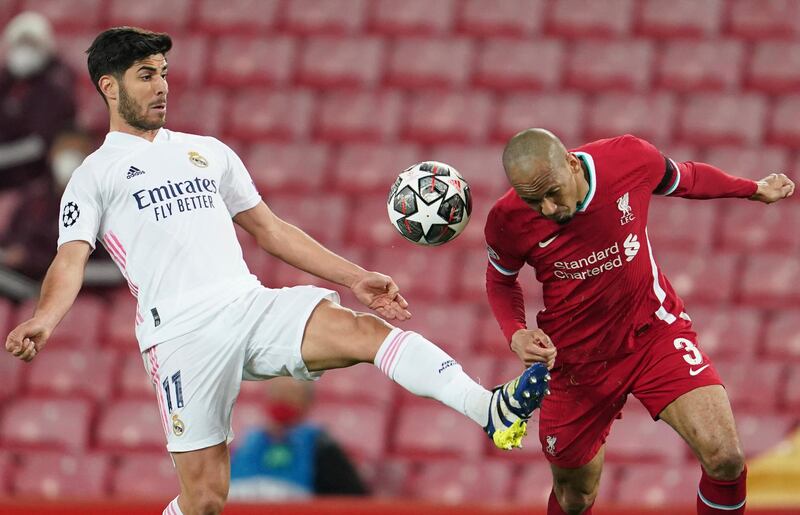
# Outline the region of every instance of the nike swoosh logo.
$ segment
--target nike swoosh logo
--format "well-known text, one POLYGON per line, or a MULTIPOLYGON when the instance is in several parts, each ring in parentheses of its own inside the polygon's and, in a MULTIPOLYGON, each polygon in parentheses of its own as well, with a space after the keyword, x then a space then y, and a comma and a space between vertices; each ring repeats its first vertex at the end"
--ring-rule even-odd
POLYGON ((711 365, 707 364, 697 369, 692 369, 690 368, 689 372, 691 376, 696 376, 709 366, 711 365))
POLYGON ((558 237, 558 233, 556 235, 549 239, 542 241, 541 240, 538 244, 540 248, 544 248, 546 247, 558 237))

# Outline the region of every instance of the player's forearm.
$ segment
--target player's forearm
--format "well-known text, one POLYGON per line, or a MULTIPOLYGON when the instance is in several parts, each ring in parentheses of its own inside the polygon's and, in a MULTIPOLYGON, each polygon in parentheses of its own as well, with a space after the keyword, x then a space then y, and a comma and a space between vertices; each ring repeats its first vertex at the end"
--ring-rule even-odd
POLYGON ((748 198, 757 192, 757 184, 753 180, 732 176, 709 164, 689 161, 689 162, 676 163, 677 169, 673 177, 673 184, 676 184, 675 189, 668 195, 694 199, 733 198, 748 198))
POLYGON ((52 331, 63 318, 74 302, 81 288, 83 277, 84 264, 72 263, 56 257, 48 270, 42 285, 39 301, 34 313, 34 317, 39 319, 47 325, 52 331))
POLYGON ((526 320, 524 299, 522 289, 516 277, 505 276, 496 271, 492 266, 488 264, 486 274, 486 285, 488 300, 493 313, 506 339, 510 342, 513 335, 517 330, 526 328, 526 320))

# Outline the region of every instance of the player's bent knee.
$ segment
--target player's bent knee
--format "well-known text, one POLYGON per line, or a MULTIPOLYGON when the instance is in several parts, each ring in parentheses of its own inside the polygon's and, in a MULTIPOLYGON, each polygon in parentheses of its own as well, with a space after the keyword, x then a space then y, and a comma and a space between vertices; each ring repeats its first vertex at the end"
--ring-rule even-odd
POLYGON ((221 513, 224 507, 226 500, 225 496, 212 491, 200 491, 192 498, 190 498, 188 504, 191 506, 185 515, 217 515, 221 513))
POLYGON ((738 446, 727 446, 721 448, 716 452, 707 457, 703 461, 703 465, 708 475, 715 479, 726 481, 736 480, 743 471, 745 464, 745 458, 741 450, 738 446))
POLYGON ((554 484, 555 493, 559 504, 566 513, 570 515, 580 515, 593 504, 596 498, 598 491, 599 481, 593 488, 586 490, 577 487, 567 482, 560 482, 556 481, 554 484))

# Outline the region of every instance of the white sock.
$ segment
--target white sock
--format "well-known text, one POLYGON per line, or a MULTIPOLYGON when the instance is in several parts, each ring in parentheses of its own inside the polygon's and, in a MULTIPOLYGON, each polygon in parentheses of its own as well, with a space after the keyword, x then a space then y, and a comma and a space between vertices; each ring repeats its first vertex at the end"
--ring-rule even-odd
POLYGON ((179 507, 178 502, 178 496, 172 500, 162 513, 162 515, 183 515, 183 514, 179 507))
POLYGON ((415 395, 433 398, 469 417, 482 427, 488 424, 488 410, 492 394, 464 373, 461 366, 439 347, 415 332, 405 331, 395 328, 388 335, 377 352, 374 363, 378 367, 391 379, 415 395))

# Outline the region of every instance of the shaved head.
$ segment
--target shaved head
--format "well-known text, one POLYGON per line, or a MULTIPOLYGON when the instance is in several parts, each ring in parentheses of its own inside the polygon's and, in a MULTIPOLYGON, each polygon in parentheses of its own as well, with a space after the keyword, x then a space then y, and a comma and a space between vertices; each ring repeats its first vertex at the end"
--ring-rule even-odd
POLYGON ((513 175, 528 175, 547 172, 558 163, 563 161, 567 153, 565 146, 554 134, 547 130, 538 128, 531 128, 518 133, 510 139, 503 152, 503 165, 507 176, 511 179, 513 175))

